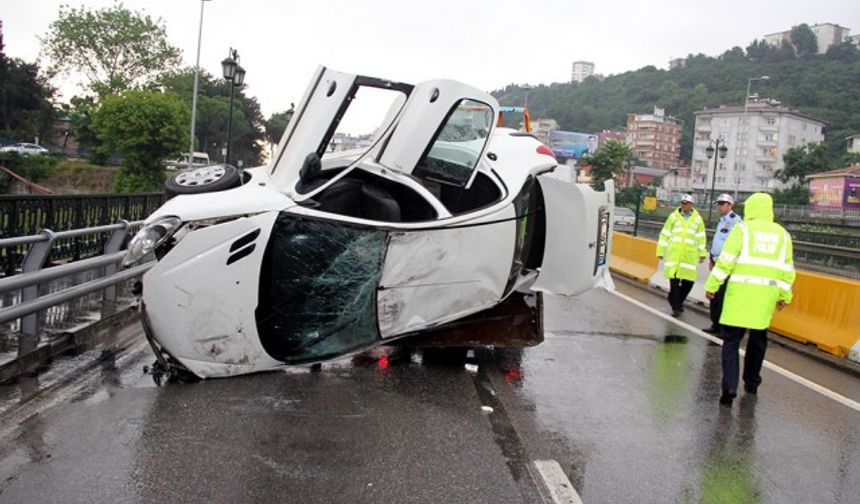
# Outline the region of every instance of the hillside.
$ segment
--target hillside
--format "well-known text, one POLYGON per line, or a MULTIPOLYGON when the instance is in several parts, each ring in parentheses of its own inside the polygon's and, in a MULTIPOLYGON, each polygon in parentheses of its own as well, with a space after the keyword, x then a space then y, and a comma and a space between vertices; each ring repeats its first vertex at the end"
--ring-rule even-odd
MULTIPOLYGON (((654 106, 665 108, 666 113, 684 121, 680 159, 690 160, 695 111, 708 107, 742 104, 749 78, 768 75, 771 80, 754 82, 751 94, 757 93, 760 97, 780 100, 784 105, 828 123, 825 130, 830 157, 834 159, 844 152, 844 138, 860 131, 860 59, 857 49, 841 47, 826 54, 799 59, 790 51, 773 49, 761 54, 762 49, 754 44, 745 52, 737 47, 716 58, 703 55, 689 56, 682 68, 663 70, 650 66, 638 70, 610 76, 601 81, 591 76, 582 83, 558 83, 536 86, 528 91, 528 105, 533 118, 554 118, 562 130, 586 132, 625 128, 627 113, 650 113, 654 106)), ((504 105, 522 105, 526 90, 519 86, 512 85, 492 93, 504 105)))

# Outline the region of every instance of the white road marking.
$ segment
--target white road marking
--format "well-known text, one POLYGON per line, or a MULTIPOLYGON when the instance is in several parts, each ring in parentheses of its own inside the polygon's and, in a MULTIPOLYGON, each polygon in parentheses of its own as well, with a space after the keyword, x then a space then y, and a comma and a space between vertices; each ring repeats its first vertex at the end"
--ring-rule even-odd
MULTIPOLYGON (((856 411, 860 412, 860 403, 800 376, 792 372, 765 360, 763 366, 810 389, 842 404, 856 411)), ((666 320, 684 328, 693 333, 717 344, 722 345, 722 340, 703 331, 687 323, 672 317, 658 310, 615 290, 609 292, 641 308, 666 320)), ((745 351, 740 349, 741 358, 745 355, 745 351)))
POLYGON ((553 460, 537 460, 532 463, 540 478, 539 484, 542 483, 546 492, 546 496, 555 504, 583 504, 583 502, 557 461, 553 460))

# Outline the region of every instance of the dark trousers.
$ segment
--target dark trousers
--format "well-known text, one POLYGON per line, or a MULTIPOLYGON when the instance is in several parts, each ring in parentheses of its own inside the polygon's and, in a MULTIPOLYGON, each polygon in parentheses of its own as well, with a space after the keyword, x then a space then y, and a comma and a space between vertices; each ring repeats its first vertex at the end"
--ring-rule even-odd
POLYGON ((694 284, 693 281, 675 278, 673 278, 669 280, 670 282, 670 290, 668 296, 669 303, 673 311, 683 311, 683 304, 692 288, 694 284))
POLYGON ((714 298, 710 300, 709 309, 711 323, 711 327, 715 328, 719 328, 720 324, 719 322, 723 307, 723 303, 728 281, 728 277, 726 279, 715 293, 714 298))
MULTIPOLYGON (((747 328, 723 325, 722 330, 723 341, 722 352, 722 389, 724 393, 736 394, 739 376, 739 347, 747 328)), ((767 329, 757 330, 749 329, 749 337, 746 347, 743 375, 744 383, 749 387, 754 389, 758 387, 762 380, 760 374, 767 347, 767 329)))

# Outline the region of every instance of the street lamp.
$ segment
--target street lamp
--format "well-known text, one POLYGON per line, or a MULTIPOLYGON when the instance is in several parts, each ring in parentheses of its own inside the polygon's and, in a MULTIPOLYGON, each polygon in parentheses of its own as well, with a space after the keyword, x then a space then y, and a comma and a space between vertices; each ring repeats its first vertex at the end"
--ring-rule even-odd
POLYGON ((718 158, 723 159, 726 157, 728 149, 723 139, 718 138, 717 140, 711 141, 705 151, 708 159, 714 158, 714 167, 708 205, 708 215, 707 222, 709 226, 712 214, 715 182, 718 162, 718 158), (714 155, 718 152, 718 156, 714 155))
POLYGON ((221 63, 223 76, 230 84, 230 99, 228 121, 228 132, 225 161, 226 165, 230 163, 232 132, 232 125, 233 105, 235 88, 242 85, 244 80, 245 72, 244 68, 239 65, 239 56, 237 50, 230 48, 228 55, 221 63))
MULTIPOLYGON (((750 95, 751 87, 751 83, 755 81, 766 81, 770 79, 770 77, 766 75, 748 79, 748 85, 746 91, 744 102, 742 125, 743 132, 741 146, 741 156, 743 156, 742 168, 745 171, 747 163, 746 162, 748 158, 747 151, 748 130, 747 125, 748 102, 750 95)), ((737 193, 734 197, 737 198, 737 193)))
POLYGON ((534 88, 533 87, 527 84, 522 85, 522 90, 523 88, 525 92, 524 103, 524 108, 528 108, 528 97, 529 91, 534 88))
POLYGON ((188 168, 192 168, 193 160, 194 144, 196 111, 197 103, 200 59, 200 51, 201 45, 204 7, 204 3, 211 0, 201 0, 200 17, 198 35, 197 57, 194 77, 192 101, 192 107, 189 151, 188 164, 188 168))

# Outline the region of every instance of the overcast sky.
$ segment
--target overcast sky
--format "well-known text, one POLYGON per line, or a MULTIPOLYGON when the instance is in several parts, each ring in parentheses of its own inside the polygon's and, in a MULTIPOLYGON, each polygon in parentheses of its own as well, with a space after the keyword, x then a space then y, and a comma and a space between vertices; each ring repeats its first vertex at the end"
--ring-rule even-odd
MULTIPOLYGON (((212 0, 205 3, 201 58, 201 68, 220 76, 220 63, 231 47, 237 48, 246 71, 247 93, 258 99, 266 117, 298 101, 317 64, 338 70, 413 83, 439 77, 460 80, 488 91, 513 83, 544 84, 569 81, 572 60, 593 61, 599 74, 609 75, 652 65, 665 69, 669 59, 697 52, 715 56, 736 45, 744 47, 754 39, 805 22, 809 24, 831 22, 860 32, 860 0, 661 0, 412 0, 212 0)), ((45 35, 61 4, 94 8, 111 5, 112 0, 0 0, 0 9, 7 55, 34 62, 40 51, 39 36, 45 35)), ((170 42, 182 50, 184 62, 193 67, 196 58, 200 0, 124 0, 124 6, 164 19, 170 42)), ((68 82, 56 82, 67 100, 79 91, 68 82)))

